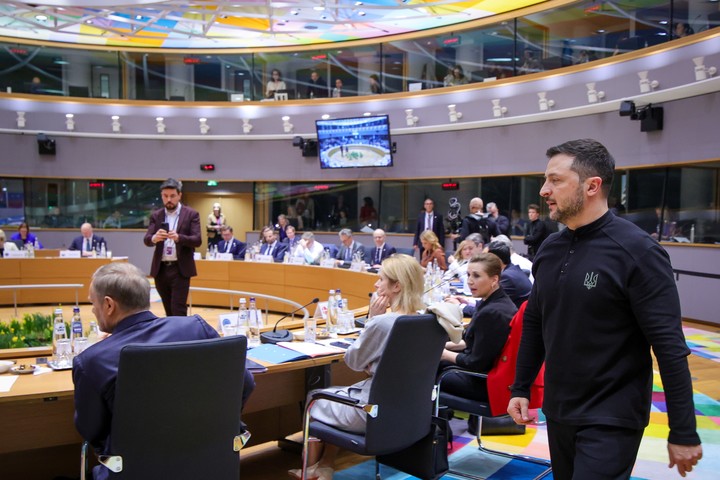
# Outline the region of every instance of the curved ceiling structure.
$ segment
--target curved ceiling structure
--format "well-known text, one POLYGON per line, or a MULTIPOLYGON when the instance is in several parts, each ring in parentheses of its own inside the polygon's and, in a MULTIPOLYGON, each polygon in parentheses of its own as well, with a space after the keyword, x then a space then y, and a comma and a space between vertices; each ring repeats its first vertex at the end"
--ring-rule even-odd
POLYGON ((469 1, 443 0, 310 0, 288 1, 262 0, 197 0, 188 2, 180 0, 159 1, 145 0, 44 0, 36 1, 0 1, 0 36, 35 40, 106 46, 174 48, 193 49, 282 47, 368 39, 455 25, 546 2, 548 0, 491 0, 469 1))

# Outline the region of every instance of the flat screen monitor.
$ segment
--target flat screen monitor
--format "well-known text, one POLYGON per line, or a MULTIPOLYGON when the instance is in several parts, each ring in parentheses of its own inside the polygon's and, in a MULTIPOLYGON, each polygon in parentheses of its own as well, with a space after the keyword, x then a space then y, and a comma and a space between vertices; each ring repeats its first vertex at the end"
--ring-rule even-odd
POLYGON ((383 167, 392 166, 392 146, 390 135, 389 119, 387 115, 377 115, 364 117, 321 120, 316 120, 317 137, 320 162, 323 169, 340 168, 383 167))

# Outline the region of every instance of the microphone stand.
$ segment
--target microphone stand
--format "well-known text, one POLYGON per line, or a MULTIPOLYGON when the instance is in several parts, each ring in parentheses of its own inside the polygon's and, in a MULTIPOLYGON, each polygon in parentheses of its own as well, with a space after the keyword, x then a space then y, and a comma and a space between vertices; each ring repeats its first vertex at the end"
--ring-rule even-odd
POLYGON ((319 302, 319 298, 315 298, 305 305, 283 316, 276 322, 272 331, 268 332, 264 332, 260 334, 260 339, 261 343, 275 344, 281 342, 293 341, 293 336, 291 332, 287 330, 277 330, 278 324, 283 320, 289 317, 311 305, 319 302))

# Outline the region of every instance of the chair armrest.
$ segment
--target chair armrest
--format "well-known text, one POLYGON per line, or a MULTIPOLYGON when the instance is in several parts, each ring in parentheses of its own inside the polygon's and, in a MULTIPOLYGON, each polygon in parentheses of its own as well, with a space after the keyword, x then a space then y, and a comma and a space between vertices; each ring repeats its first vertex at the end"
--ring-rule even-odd
POLYGON ((436 386, 437 391, 434 398, 435 404, 435 413, 436 417, 439 413, 440 407, 440 394, 442 390, 441 386, 444 378, 448 375, 452 373, 457 373, 465 375, 472 376, 479 378, 488 378, 488 375, 484 373, 475 372, 461 368, 462 367, 453 366, 449 367, 442 371, 438 378, 436 386))
POLYGON ((322 399, 346 405, 363 410, 369 415, 374 418, 378 415, 378 405, 360 403, 360 399, 356 399, 326 391, 317 391, 312 394, 311 399, 306 408, 306 415, 310 408, 317 400, 322 399))

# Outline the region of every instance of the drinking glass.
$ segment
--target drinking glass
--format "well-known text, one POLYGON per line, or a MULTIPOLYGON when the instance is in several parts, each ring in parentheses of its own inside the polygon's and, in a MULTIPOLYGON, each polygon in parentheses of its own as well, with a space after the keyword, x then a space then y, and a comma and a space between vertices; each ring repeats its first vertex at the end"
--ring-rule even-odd
POLYGON ((60 368, 65 368, 71 366, 72 356, 72 350, 71 343, 69 339, 59 339, 56 343, 56 357, 55 361, 56 365, 60 368))
POLYGON ((354 325, 354 316, 352 312, 341 312, 338 316, 338 333, 343 334, 347 334, 352 332, 354 325))
POLYGON ((83 352, 89 345, 88 344, 88 338, 86 337, 78 337, 74 339, 73 350, 73 354, 76 356, 83 352))

